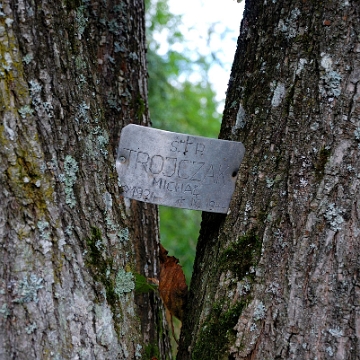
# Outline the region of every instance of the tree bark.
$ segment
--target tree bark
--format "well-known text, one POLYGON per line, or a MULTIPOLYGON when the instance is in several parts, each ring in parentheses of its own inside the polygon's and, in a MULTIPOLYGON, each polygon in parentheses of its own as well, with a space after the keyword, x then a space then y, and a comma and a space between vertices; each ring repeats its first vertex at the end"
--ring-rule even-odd
POLYGON ((142 0, 87 0, 63 1, 4 0, 0 6, 0 106, 0 155, 0 239, 1 251, 0 274, 0 359, 149 359, 155 356, 162 359, 169 358, 169 344, 163 307, 157 293, 135 293, 137 273, 149 277, 158 278, 158 218, 156 206, 126 201, 122 198, 115 167, 115 156, 121 128, 130 123, 149 125, 147 102, 147 73, 145 57, 144 6, 142 0))
POLYGON ((183 326, 178 359, 360 359, 360 286, 359 282, 360 226, 359 212, 360 196, 360 86, 360 42, 359 3, 354 1, 247 0, 228 90, 220 138, 244 142, 246 151, 228 216, 204 214, 191 286, 188 308, 183 326))

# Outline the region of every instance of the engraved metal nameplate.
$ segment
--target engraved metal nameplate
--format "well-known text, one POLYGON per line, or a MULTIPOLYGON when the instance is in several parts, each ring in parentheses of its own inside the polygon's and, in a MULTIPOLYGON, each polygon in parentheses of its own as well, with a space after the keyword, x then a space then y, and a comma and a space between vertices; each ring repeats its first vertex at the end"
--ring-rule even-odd
POLYGON ((245 152, 244 146, 240 142, 236 142, 202 137, 170 132, 131 124, 122 129, 116 164, 118 174, 124 197, 161 205, 220 213, 226 213, 234 190, 239 167, 245 152))

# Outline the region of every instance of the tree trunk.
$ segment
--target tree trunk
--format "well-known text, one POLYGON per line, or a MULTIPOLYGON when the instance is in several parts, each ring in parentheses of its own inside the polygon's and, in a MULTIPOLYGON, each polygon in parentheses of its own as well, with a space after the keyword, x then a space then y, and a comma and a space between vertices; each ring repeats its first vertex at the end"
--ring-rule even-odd
POLYGON ((142 0, 91 0, 63 1, 5 0, 0 7, 0 40, 1 44, 0 93, 1 97, 0 152, 1 156, 0 223, 1 260, 0 265, 0 359, 149 359, 155 356, 162 359, 169 358, 169 345, 163 307, 156 293, 139 294, 134 290, 136 273, 156 278, 159 272, 157 207, 122 199, 115 167, 115 154, 121 128, 130 123, 148 125, 146 65, 145 58, 144 8, 142 0))
POLYGON ((360 359, 360 286, 359 282, 360 252, 360 86, 360 7, 357 1, 248 0, 246 6, 230 81, 220 137, 243 142, 247 149, 228 216, 204 214, 179 353, 178 359, 360 359))

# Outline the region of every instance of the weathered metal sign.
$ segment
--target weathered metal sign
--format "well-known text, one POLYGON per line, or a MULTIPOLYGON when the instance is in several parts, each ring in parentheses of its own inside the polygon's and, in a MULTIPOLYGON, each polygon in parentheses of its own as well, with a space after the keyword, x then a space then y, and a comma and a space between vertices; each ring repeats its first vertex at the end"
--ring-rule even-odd
POLYGON ((244 146, 240 142, 236 142, 202 137, 170 132, 136 125, 128 125, 122 129, 116 164, 117 169, 124 196, 141 201, 162 205, 221 213, 226 213, 234 190, 239 167, 245 152, 244 146))

